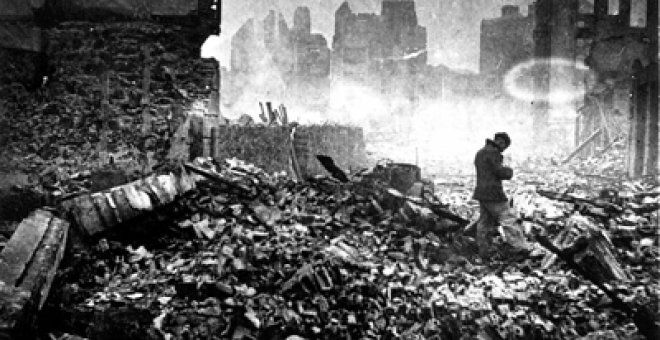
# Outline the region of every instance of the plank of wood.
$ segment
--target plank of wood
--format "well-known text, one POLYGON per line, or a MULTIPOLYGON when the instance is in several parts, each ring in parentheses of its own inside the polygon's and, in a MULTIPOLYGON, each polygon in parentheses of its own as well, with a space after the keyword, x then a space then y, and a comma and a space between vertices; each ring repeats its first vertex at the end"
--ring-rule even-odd
POLYGON ((210 152, 210 157, 213 158, 217 157, 217 151, 218 147, 217 143, 218 135, 218 130, 216 127, 212 127, 214 128, 211 128, 211 133, 210 152))
POLYGON ((592 277, 603 282, 609 282, 613 280, 622 281, 630 281, 630 276, 615 257, 612 251, 614 247, 610 240, 605 234, 603 230, 590 230, 589 237, 589 251, 583 253, 576 257, 576 262, 581 265, 588 271, 592 272, 592 277))
POLYGON ((50 212, 43 210, 36 210, 27 218, 23 220, 5 247, 0 255, 0 280, 11 286, 15 285, 23 273, 27 265, 41 241, 53 216, 50 212))
POLYGON ((597 137, 603 132, 603 128, 600 128, 594 132, 569 154, 562 162, 562 164, 565 164, 569 162, 577 155, 597 137))
POLYGON ((74 205, 72 211, 77 225, 83 229, 87 235, 91 236, 101 232, 104 230, 101 218, 92 200, 91 195, 88 194, 79 196, 74 199, 74 205))
POLYGON ((147 211, 151 211, 156 207, 173 202, 178 196, 195 188, 195 177, 185 172, 179 176, 171 174, 167 175, 153 176, 109 189, 102 192, 80 196, 64 201, 60 204, 63 210, 71 213, 76 223, 88 236, 92 236, 126 221, 130 220, 147 211))
POLYGON ((290 135, 289 150, 289 154, 293 172, 297 181, 301 183, 305 183, 305 179, 304 179, 298 158, 296 153, 296 149, 294 145, 295 143, 295 127, 290 135))
POLYGON ((57 270, 64 254, 68 237, 69 223, 58 218, 52 218, 48 230, 27 269, 26 273, 18 286, 32 293, 33 301, 37 302, 37 308, 40 310, 43 306, 47 298, 57 270))

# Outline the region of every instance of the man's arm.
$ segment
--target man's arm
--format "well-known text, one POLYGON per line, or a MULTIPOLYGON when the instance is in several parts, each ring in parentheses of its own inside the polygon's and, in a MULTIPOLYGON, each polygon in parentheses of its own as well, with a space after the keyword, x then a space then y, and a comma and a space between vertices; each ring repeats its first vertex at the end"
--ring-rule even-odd
POLYGON ((503 166, 502 156, 494 156, 492 157, 488 157, 488 162, 498 178, 501 180, 510 180, 513 176, 513 170, 509 167, 503 166))

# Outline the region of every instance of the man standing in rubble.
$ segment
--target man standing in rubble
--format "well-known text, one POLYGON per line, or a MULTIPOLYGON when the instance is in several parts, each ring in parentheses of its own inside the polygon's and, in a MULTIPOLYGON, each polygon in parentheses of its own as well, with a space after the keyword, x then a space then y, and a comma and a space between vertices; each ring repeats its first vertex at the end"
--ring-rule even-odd
POLYGON ((480 209, 480 216, 476 224, 476 238, 481 258, 487 258, 490 253, 490 245, 492 241, 492 235, 496 232, 498 224, 505 231, 504 235, 505 241, 514 246, 519 245, 516 241, 520 241, 522 235, 516 226, 516 217, 508 205, 508 200, 503 189, 502 180, 510 180, 513 176, 513 170, 509 167, 503 165, 503 152, 510 146, 511 140, 508 134, 503 131, 495 134, 493 139, 486 139, 486 145, 477 152, 474 162, 476 169, 476 186, 473 198, 479 201, 480 209))

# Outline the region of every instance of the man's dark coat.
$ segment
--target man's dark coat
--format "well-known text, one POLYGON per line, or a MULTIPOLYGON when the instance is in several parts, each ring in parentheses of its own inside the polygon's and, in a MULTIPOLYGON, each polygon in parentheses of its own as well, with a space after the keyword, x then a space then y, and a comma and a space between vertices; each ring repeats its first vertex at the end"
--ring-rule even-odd
POLYGON ((502 180, 508 180, 512 178, 514 172, 511 168, 503 166, 503 157, 500 151, 492 140, 487 140, 486 145, 476 153, 474 163, 476 168, 477 178, 476 186, 473 198, 480 201, 496 201, 494 202, 508 201, 503 189, 502 184, 502 180))

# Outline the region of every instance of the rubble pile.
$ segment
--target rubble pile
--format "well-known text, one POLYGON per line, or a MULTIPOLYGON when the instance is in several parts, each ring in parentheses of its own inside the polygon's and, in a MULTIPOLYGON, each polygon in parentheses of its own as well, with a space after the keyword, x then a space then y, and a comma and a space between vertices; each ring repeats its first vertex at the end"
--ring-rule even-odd
MULTIPOLYGON (((169 147, 169 139, 188 113, 204 109, 203 99, 209 97, 214 63, 199 58, 199 47, 205 36, 195 28, 144 22, 110 22, 106 23, 66 22, 48 30, 49 42, 48 52, 50 71, 43 87, 31 93, 19 82, 3 83, 0 89, 3 99, 3 131, 7 131, 6 143, 1 156, 4 163, 14 171, 21 171, 31 175, 31 183, 46 185, 45 191, 61 190, 65 192, 76 191, 77 187, 67 188, 68 179, 89 176, 89 171, 112 163, 131 172, 149 172, 152 166, 163 161, 169 147)), ((30 60, 14 60, 2 68, 9 72, 20 72, 30 60)))
MULTIPOLYGON (((198 162, 196 170, 209 180, 198 185, 198 191, 177 203, 150 233, 153 238, 166 232, 171 235, 158 242, 142 243, 130 236, 122 242, 102 239, 93 249, 76 253, 59 277, 59 294, 50 298, 49 307, 58 312, 48 316, 54 333, 66 332, 103 340, 102 330, 116 338, 215 339, 317 339, 334 338, 359 339, 505 339, 629 339, 642 338, 630 317, 615 307, 602 290, 558 261, 548 261, 552 254, 538 247, 529 256, 513 257, 504 252, 486 262, 473 256, 472 239, 458 232, 446 205, 429 203, 429 199, 406 196, 367 175, 344 184, 328 178, 315 178, 302 185, 282 176, 269 176, 253 166, 234 160, 221 167, 209 162, 198 162)), ((635 234, 628 243, 618 241, 615 254, 631 278, 607 283, 629 304, 657 306, 659 283, 657 240, 648 234, 635 234)), ((553 238, 562 230, 573 226, 580 212, 565 206, 564 196, 535 198, 527 204, 536 208, 532 217, 520 215, 529 224, 542 225, 553 238), (560 210, 555 216, 548 207, 560 210)), ((645 209, 658 204, 657 186, 647 195, 635 197, 625 209, 641 204, 645 209)), ((657 233, 657 224, 644 224, 641 219, 657 218, 657 211, 637 211, 639 215, 633 226, 657 233)), ((580 217, 614 237, 614 229, 587 215, 580 217)), ((613 221, 634 223, 619 211, 613 221)))
POLYGON ((570 164, 570 168, 577 173, 585 176, 605 178, 610 180, 619 178, 626 173, 626 162, 627 144, 624 138, 612 142, 609 148, 600 150, 593 155, 583 160, 575 161, 570 164))

